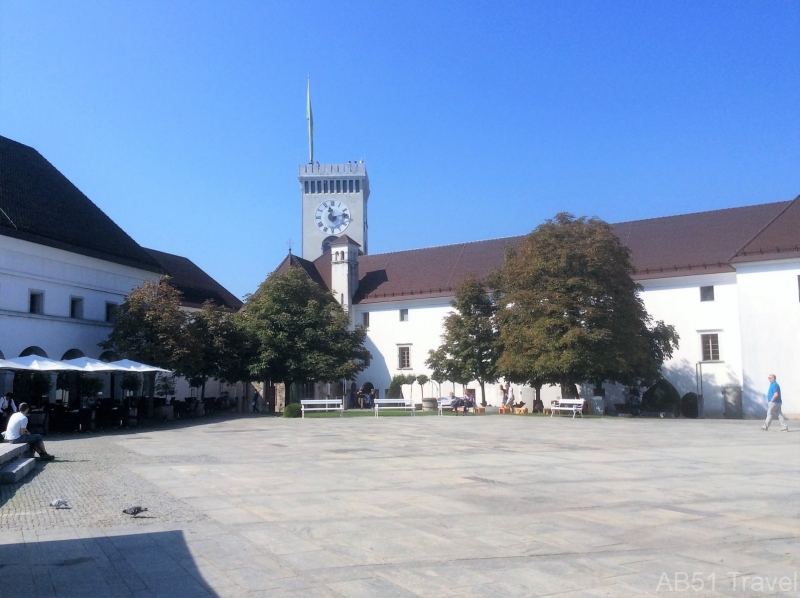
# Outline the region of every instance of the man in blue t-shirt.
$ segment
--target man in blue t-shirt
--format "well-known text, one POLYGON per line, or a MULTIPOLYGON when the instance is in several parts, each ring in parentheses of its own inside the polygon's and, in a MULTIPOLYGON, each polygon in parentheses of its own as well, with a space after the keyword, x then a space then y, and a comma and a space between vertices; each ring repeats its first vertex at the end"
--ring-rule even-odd
POLYGON ((765 423, 762 427, 763 430, 767 431, 773 418, 777 416, 780 422, 782 431, 788 431, 788 426, 781 410, 782 404, 780 387, 776 381, 776 376, 772 373, 768 378, 770 384, 767 393, 768 408, 765 423))

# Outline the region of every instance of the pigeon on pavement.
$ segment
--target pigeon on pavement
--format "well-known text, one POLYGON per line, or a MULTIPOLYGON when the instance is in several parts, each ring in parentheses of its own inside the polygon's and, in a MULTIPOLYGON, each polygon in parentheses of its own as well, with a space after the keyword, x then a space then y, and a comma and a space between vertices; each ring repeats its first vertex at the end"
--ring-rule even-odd
POLYGON ((149 510, 146 508, 144 508, 140 506, 134 506, 126 509, 122 511, 124 514, 132 515, 130 516, 135 516, 140 513, 149 510))
POLYGON ((49 505, 57 509, 70 509, 70 507, 67 500, 62 498, 53 500, 49 505))

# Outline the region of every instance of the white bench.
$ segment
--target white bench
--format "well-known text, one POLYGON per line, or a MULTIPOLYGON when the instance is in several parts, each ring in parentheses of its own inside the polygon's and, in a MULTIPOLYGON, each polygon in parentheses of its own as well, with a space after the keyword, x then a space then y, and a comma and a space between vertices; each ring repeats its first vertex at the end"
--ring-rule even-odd
POLYGON ((301 417, 304 418, 306 411, 340 411, 340 417, 343 417, 344 407, 342 399, 303 399, 301 402, 301 417))
POLYGON ((452 408, 452 399, 448 397, 443 397, 438 399, 437 398, 438 410, 438 415, 441 416, 443 415, 443 410, 447 408, 452 408))
POLYGON ((550 406, 551 412, 551 418, 556 411, 562 412, 561 411, 571 412, 573 420, 576 414, 582 415, 583 408, 585 403, 585 399, 557 399, 552 401, 550 406))
POLYGON ((395 398, 391 399, 384 398, 386 399, 374 399, 374 405, 375 417, 378 417, 380 409, 395 409, 410 410, 413 417, 415 414, 416 406, 412 399, 395 398))
MULTIPOLYGON (((436 401, 439 406, 439 415, 444 415, 444 409, 452 409, 456 413, 455 409, 453 406, 453 399, 458 399, 461 397, 442 397, 436 401)), ((464 415, 466 415, 469 408, 465 406, 461 408, 464 410, 464 415)))

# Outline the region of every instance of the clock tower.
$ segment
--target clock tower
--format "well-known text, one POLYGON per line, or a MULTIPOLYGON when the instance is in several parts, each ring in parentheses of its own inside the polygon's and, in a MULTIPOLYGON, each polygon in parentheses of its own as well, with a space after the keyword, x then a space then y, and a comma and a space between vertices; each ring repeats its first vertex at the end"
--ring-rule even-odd
POLYGON ((339 237, 345 234, 360 245, 361 250, 364 254, 368 254, 368 242, 367 205, 369 194, 369 183, 365 165, 363 161, 340 164, 326 164, 312 163, 301 165, 299 169, 299 179, 302 201, 302 258, 312 261, 330 250, 330 244, 339 237))

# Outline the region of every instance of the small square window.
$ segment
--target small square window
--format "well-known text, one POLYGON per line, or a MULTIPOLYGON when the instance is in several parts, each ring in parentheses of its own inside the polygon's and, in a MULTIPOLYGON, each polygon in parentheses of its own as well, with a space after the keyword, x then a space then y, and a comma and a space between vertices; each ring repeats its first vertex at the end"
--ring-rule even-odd
POLYGON ((70 298, 70 318, 77 319, 83 319, 83 298, 75 297, 70 298))
POLYGON ((720 359, 718 334, 703 334, 701 337, 702 351, 703 361, 719 361, 720 359))
POLYGON ((701 302, 714 301, 714 286, 705 286, 700 288, 700 298, 701 302))
POLYGON ((111 323, 116 322, 118 310, 118 305, 113 303, 108 303, 107 301, 106 306, 105 321, 111 323))
POLYGON ((398 369, 408 369, 411 367, 410 358, 410 347, 406 346, 402 346, 398 348, 398 369))
POLYGON ((399 317, 400 321, 405 322, 409 320, 409 316, 408 309, 400 309, 399 312, 399 317))
POLYGON ((362 323, 365 328, 369 328, 369 312, 366 312, 362 313, 362 323))
POLYGON ((36 314, 43 314, 43 293, 39 292, 31 292, 29 298, 29 313, 36 314))

